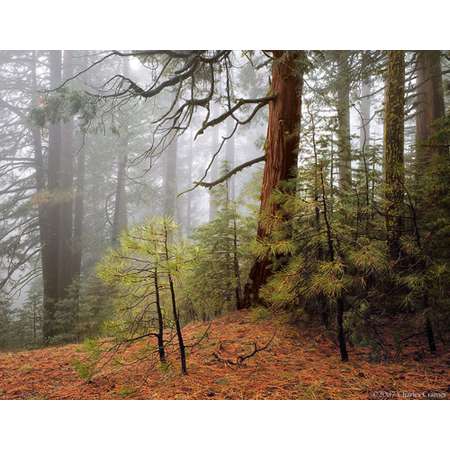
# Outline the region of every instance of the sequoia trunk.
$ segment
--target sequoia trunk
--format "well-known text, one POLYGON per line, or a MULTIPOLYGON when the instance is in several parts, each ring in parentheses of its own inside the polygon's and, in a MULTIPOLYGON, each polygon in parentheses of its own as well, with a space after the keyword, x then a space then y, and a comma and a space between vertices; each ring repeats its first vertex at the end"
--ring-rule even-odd
MULTIPOLYGON (((260 240, 266 239, 271 233, 270 218, 276 215, 280 208, 278 204, 272 200, 272 192, 284 182, 296 177, 301 111, 301 99, 303 84, 303 73, 300 65, 305 53, 301 51, 273 51, 273 57, 271 93, 277 97, 269 103, 269 119, 265 149, 266 157, 261 194, 260 217, 258 226, 257 237, 260 240)), ((250 272, 249 279, 245 287, 244 300, 239 307, 246 307, 259 302, 259 289, 266 281, 271 272, 269 260, 267 256, 256 260, 250 272)))

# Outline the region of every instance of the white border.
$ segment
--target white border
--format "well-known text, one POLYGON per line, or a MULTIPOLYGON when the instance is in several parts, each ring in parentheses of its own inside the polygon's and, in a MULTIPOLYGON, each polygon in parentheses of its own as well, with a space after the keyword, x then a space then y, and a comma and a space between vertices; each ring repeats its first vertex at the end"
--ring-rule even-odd
POLYGON ((3 449, 69 450, 159 448, 169 449, 224 450, 236 449, 281 450, 294 448, 347 450, 358 449, 372 450, 405 448, 409 450, 446 448, 448 421, 447 403, 440 401, 417 401, 128 401, 6 401, 0 403, 1 445, 3 449))
POLYGON ((149 0, 68 0, 63 1, 47 0, 4 0, 1 7, 2 23, 0 30, 0 49, 98 49, 125 48, 142 49, 146 48, 213 49, 221 48, 242 49, 280 48, 287 49, 385 49, 400 48, 404 49, 449 48, 448 18, 450 14, 449 2, 444 0, 409 1, 393 0, 170 0, 156 2, 149 0))

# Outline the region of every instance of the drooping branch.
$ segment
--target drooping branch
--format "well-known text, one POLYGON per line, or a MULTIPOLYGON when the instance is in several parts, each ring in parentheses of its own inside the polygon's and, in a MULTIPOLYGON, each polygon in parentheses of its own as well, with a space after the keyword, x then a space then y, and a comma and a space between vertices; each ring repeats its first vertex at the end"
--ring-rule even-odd
POLYGON ((224 175, 214 181, 210 182, 196 181, 193 185, 204 187, 210 189, 219 184, 222 183, 240 171, 257 163, 265 161, 266 157, 264 155, 253 159, 237 166, 228 172, 224 175))

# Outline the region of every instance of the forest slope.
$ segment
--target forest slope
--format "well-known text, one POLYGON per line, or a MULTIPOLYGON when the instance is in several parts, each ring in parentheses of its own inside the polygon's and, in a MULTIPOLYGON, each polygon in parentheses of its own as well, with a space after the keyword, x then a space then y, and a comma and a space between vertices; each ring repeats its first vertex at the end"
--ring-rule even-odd
MULTIPOLYGON (((350 348, 350 363, 341 363, 336 345, 322 328, 311 326, 300 328, 285 324, 276 318, 258 319, 254 311, 233 313, 213 321, 206 338, 193 348, 188 359, 189 376, 179 375, 178 361, 174 358, 170 369, 150 368, 148 361, 130 366, 110 368, 95 376, 91 382, 84 382, 73 367, 73 361, 82 355, 80 345, 69 345, 30 351, 0 353, 0 399, 6 399, 273 399, 322 399, 391 398, 448 398, 450 351, 440 351, 436 357, 417 351, 417 342, 403 349, 402 354, 387 362, 370 362, 369 350, 361 348, 350 348), (258 350, 270 342, 268 347, 245 360, 238 366, 234 365, 240 355, 250 355, 256 343, 258 350)), ((194 342, 205 333, 206 323, 194 323, 185 327, 184 332, 187 342, 194 342)))

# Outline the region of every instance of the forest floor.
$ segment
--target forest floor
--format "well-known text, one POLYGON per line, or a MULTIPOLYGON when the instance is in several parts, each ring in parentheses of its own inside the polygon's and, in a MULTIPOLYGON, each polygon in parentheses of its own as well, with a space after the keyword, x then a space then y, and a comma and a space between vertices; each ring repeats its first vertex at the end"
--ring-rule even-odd
POLYGON ((232 313, 213 321, 207 335, 205 323, 192 323, 184 328, 185 340, 190 343, 201 341, 190 350, 188 358, 188 376, 181 376, 175 351, 169 358, 171 364, 163 370, 146 361, 127 366, 107 367, 89 382, 83 381, 74 368, 74 361, 82 355, 82 345, 69 345, 28 351, 0 353, 0 399, 387 399, 424 398, 449 399, 450 350, 441 349, 436 356, 428 354, 422 341, 411 341, 401 354, 385 361, 371 362, 369 349, 349 347, 350 360, 347 364, 340 361, 337 347, 330 333, 317 326, 297 327, 285 324, 277 318, 258 319, 252 311, 232 313), (240 355, 246 357, 254 351, 256 345, 257 350, 267 347, 237 364, 240 355))

